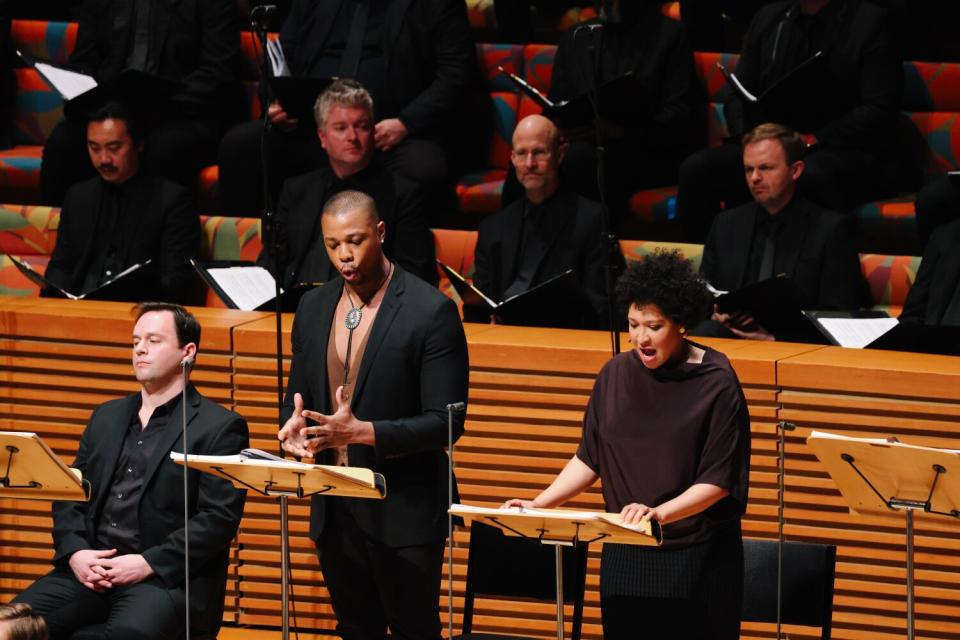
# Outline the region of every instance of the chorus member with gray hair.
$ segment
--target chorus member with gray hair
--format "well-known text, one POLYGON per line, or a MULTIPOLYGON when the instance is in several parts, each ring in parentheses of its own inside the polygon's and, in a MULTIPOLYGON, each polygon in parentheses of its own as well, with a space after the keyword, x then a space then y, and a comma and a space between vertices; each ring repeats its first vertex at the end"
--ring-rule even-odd
POLYGON ((411 182, 389 171, 375 158, 374 107, 370 93, 355 80, 344 79, 336 81, 322 93, 315 104, 316 134, 327 155, 326 167, 286 180, 276 213, 280 234, 280 252, 276 255, 271 237, 266 238, 258 263, 273 271, 278 260, 281 274, 280 282, 285 289, 304 282, 325 282, 335 277, 336 271, 327 256, 321 236, 320 213, 328 199, 342 191, 355 190, 368 194, 375 202, 384 227, 383 252, 411 273, 433 284, 438 280, 433 244, 420 190, 411 182))

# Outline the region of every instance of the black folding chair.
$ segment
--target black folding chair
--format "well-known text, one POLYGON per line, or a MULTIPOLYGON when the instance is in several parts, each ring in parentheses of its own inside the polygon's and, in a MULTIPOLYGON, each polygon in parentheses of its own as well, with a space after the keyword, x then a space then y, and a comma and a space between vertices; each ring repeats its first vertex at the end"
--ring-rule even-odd
MULTIPOLYGON (((462 634, 454 637, 466 640, 502 639, 527 640, 528 636, 472 633, 474 602, 476 596, 556 602, 556 588, 555 551, 553 547, 520 537, 506 536, 497 528, 474 522, 471 527, 462 634)), ((588 545, 582 544, 577 547, 563 547, 563 602, 574 605, 571 640, 579 640, 581 633, 588 545)))
MULTIPOLYGON (((836 556, 836 547, 832 545, 787 541, 783 546, 781 623, 821 628, 821 640, 829 640, 831 633, 832 610, 836 556)), ((757 622, 776 622, 777 612, 777 541, 744 539, 744 596, 742 620, 757 622)))

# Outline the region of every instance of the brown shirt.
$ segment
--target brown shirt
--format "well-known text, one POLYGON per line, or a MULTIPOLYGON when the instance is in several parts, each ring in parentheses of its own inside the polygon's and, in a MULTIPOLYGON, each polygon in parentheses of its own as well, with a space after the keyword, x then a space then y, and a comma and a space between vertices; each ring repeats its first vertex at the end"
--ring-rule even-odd
MULTIPOLYGON (((362 304, 353 293, 353 302, 348 298, 345 286, 334 313, 333 329, 329 336, 327 351, 327 380, 331 411, 336 411, 336 389, 343 384, 345 397, 351 404, 356 379, 360 369, 370 331, 393 273, 392 267, 386 280, 366 305, 361 308, 361 321, 354 331, 350 346, 349 362, 347 362, 347 344, 351 334, 345 324, 345 317, 354 304, 362 304), (350 366, 344 381, 346 364, 350 366)), ((347 446, 337 448, 336 464, 348 466, 347 446)))
POLYGON ((645 367, 634 350, 618 355, 607 363, 598 375, 584 419, 583 433, 577 456, 601 477, 606 510, 617 512, 632 501, 654 507, 678 496, 695 483, 718 485, 730 494, 703 512, 663 527, 665 547, 679 547, 708 541, 716 531, 736 526, 746 506, 750 447, 749 416, 740 384, 726 357, 713 349, 703 347, 705 352, 701 363, 683 363, 651 370, 645 367))

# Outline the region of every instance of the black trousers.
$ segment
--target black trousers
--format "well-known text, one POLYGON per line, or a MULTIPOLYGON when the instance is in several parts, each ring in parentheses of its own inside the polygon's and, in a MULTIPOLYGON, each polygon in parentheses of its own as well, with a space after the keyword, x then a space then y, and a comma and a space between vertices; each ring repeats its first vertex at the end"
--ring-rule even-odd
POLYGON ((337 631, 344 640, 384 640, 389 627, 391 638, 403 639, 436 640, 440 639, 439 597, 444 544, 442 540, 426 545, 390 548, 368 538, 357 526, 352 517, 337 509, 337 513, 327 520, 318 545, 318 556, 337 622, 337 631))
MULTIPOLYGON (((268 168, 268 183, 273 205, 277 206, 283 183, 287 179, 319 168, 327 162, 327 156, 320 143, 314 128, 303 125, 288 133, 271 127, 264 137, 262 122, 243 123, 234 127, 222 138, 219 154, 219 196, 221 204, 230 215, 257 217, 264 205, 261 148, 261 137, 268 168)), ((438 142, 427 139, 409 137, 395 148, 383 155, 384 162, 388 169, 422 187, 433 212, 439 206, 450 207, 452 198, 445 191, 449 171, 447 154, 438 142)))
POLYGON ((55 569, 17 596, 14 601, 29 604, 46 622, 51 640, 67 639, 77 630, 85 626, 106 623, 105 640, 164 640, 180 637, 184 623, 184 594, 182 590, 168 590, 157 577, 139 584, 117 587, 104 593, 97 593, 80 584, 69 569, 55 569))
MULTIPOLYGON (((734 144, 727 144, 719 147, 704 149, 693 154, 680 165, 678 182, 677 213, 687 242, 704 243, 714 216, 721 210, 721 205, 728 209, 747 202, 750 196, 743 169, 742 148, 734 144)), ((856 149, 814 148, 805 159, 805 169, 798 183, 799 192, 824 207, 842 213, 861 203, 893 196, 897 191, 899 181, 893 167, 881 161, 875 156, 856 149)))
MULTIPOLYGON (((192 119, 177 119, 152 123, 148 126, 141 162, 142 170, 177 182, 192 192, 196 190, 198 174, 202 168, 214 163, 221 130, 221 124, 213 120, 192 119)), ((46 205, 59 206, 71 185, 97 175, 88 153, 86 140, 87 124, 82 120, 64 119, 53 130, 43 149, 40 181, 42 199, 46 205)))

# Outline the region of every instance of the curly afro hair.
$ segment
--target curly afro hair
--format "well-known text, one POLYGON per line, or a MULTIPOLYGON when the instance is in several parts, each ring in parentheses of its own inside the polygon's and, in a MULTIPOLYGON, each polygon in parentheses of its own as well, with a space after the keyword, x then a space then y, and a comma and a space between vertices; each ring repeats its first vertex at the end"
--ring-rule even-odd
POLYGON ((626 315, 631 306, 657 305, 664 315, 681 326, 691 329, 707 317, 712 300, 703 280, 694 270, 691 262, 683 257, 679 250, 656 249, 654 253, 638 261, 631 262, 617 282, 615 293, 622 314, 626 315))

